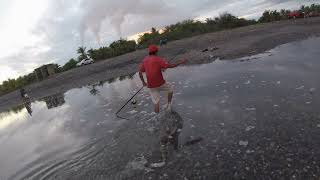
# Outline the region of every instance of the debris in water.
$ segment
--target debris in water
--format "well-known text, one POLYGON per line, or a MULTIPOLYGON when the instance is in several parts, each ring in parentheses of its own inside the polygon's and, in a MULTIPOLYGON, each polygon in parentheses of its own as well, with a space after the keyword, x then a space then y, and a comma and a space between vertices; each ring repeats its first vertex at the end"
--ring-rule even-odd
POLYGON ((318 124, 317 127, 320 128, 320 124, 318 124))
POLYGON ((150 167, 155 168, 159 168, 164 166, 167 164, 165 162, 161 162, 159 163, 154 163, 150 164, 150 167))
POLYGON ((246 108, 247 111, 255 111, 257 109, 255 108, 246 108))
POLYGON ((316 88, 310 88, 310 90, 309 90, 311 94, 316 91, 316 88))
POLYGON ((199 164, 201 163, 197 162, 194 167, 199 167, 201 165, 199 164))
POLYGON ((184 145, 187 146, 193 145, 197 143, 202 141, 204 139, 202 137, 198 137, 198 138, 193 139, 186 142, 184 145))
POLYGON ((254 126, 247 126, 249 127, 245 127, 247 128, 245 129, 247 132, 255 128, 254 126))
POLYGON ((139 170, 144 170, 148 172, 154 171, 152 169, 148 168, 145 167, 145 166, 147 163, 147 161, 144 156, 141 157, 139 157, 135 159, 131 162, 130 162, 126 165, 126 169, 139 170))
POLYGON ((136 105, 137 104, 137 100, 135 99, 134 98, 131 102, 132 105, 136 105))
POLYGON ((147 114, 147 112, 146 111, 142 111, 139 113, 143 114, 147 114))
POLYGON ((210 52, 211 51, 218 50, 220 48, 216 47, 209 47, 210 52))
POLYGON ((205 49, 203 49, 202 52, 206 52, 210 50, 207 48, 205 49))
POLYGON ((301 87, 296 88, 296 90, 300 90, 304 88, 304 86, 299 86, 301 87))
POLYGON ((308 103, 308 105, 312 103, 313 102, 306 102, 307 105, 308 103))
POLYGON ((133 110, 126 113, 133 114, 134 114, 138 112, 139 111, 133 110))
POLYGON ((274 105, 272 106, 274 107, 278 107, 280 106, 276 104, 274 105))
POLYGON ((250 154, 256 151, 253 150, 246 150, 247 155, 248 154, 250 154))
POLYGON ((247 146, 248 145, 248 141, 244 141, 240 140, 239 143, 240 146, 247 146))
POLYGON ((224 84, 227 84, 229 82, 226 81, 224 81, 220 83, 224 84))
POLYGON ((251 83, 251 82, 249 79, 248 81, 243 84, 247 85, 251 83))
POLYGON ((281 81, 277 81, 277 84, 281 84, 281 81))

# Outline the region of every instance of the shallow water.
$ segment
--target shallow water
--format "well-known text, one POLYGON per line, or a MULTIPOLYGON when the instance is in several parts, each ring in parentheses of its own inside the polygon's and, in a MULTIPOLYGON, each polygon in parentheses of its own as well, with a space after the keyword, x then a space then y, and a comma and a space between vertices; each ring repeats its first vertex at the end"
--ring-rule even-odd
POLYGON ((36 101, 31 104, 32 112, 30 116, 26 108, 18 107, 13 111, 0 113, 0 179, 151 179, 274 179, 315 179, 320 177, 320 114, 319 110, 320 100, 320 84, 319 37, 307 40, 284 45, 260 55, 229 61, 218 61, 208 64, 171 69, 165 72, 166 79, 174 86, 173 108, 184 118, 184 127, 180 136, 181 144, 193 138, 202 137, 204 140, 192 146, 182 147, 179 152, 171 152, 169 164, 159 169, 150 169, 144 164, 158 161, 160 156, 158 151, 159 145, 158 138, 154 132, 156 127, 151 100, 146 89, 136 96, 137 105, 130 104, 119 114, 131 121, 121 120, 114 114, 141 85, 137 75, 127 79, 123 77, 113 82, 99 82, 79 89, 75 89, 36 101))

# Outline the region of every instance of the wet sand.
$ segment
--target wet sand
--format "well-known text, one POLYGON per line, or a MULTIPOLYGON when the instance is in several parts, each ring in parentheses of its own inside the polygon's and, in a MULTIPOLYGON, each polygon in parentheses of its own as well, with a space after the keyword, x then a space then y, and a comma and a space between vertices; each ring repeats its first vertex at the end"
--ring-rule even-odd
MULTIPOLYGON (((223 59, 233 59, 258 54, 282 44, 294 41, 305 39, 309 37, 320 35, 320 18, 311 18, 309 19, 301 19, 294 21, 284 21, 265 24, 256 25, 230 30, 206 34, 172 42, 160 50, 160 55, 168 59, 173 58, 177 53, 181 54, 177 58, 185 58, 189 60, 189 64, 199 64, 211 62, 218 58, 223 59), (203 49, 217 47, 220 49, 212 51, 201 52, 203 49)), ((57 75, 49 79, 26 87, 29 95, 35 100, 48 95, 66 91, 70 89, 83 86, 87 84, 121 76, 133 73, 137 71, 137 66, 142 59, 146 54, 146 50, 140 50, 135 52, 103 61, 98 62, 92 65, 77 68, 57 75)), ((0 111, 6 110, 15 105, 20 104, 20 98, 18 90, 0 97, 0 111)))

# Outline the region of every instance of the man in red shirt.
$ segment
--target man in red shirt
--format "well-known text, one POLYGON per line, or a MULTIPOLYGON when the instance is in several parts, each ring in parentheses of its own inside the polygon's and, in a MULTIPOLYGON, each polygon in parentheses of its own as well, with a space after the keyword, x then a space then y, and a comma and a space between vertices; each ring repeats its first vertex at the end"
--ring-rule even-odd
POLYGON ((165 81, 162 74, 162 70, 169 68, 174 68, 181 64, 185 64, 186 60, 182 60, 175 64, 170 64, 165 60, 157 56, 158 48, 156 45, 150 45, 148 49, 149 49, 149 56, 145 57, 142 63, 140 64, 139 69, 139 75, 141 80, 143 84, 143 86, 147 86, 149 88, 152 100, 154 104, 154 111, 159 114, 160 108, 160 91, 167 91, 168 95, 168 100, 167 109, 170 110, 171 108, 171 103, 173 95, 173 91, 171 85, 165 81), (144 81, 143 73, 146 73, 147 80, 147 84, 145 80, 144 81))

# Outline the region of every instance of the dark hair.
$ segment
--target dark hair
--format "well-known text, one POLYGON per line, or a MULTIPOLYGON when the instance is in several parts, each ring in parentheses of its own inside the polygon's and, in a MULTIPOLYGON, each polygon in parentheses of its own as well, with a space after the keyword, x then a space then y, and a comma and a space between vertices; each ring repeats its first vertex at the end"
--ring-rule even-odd
POLYGON ((156 55, 158 53, 156 52, 149 52, 149 55, 156 55))

